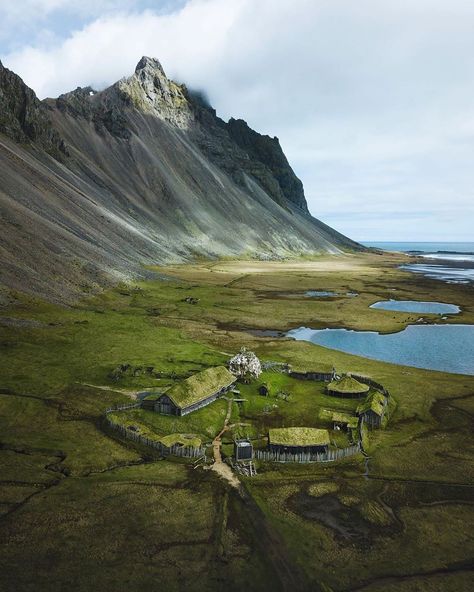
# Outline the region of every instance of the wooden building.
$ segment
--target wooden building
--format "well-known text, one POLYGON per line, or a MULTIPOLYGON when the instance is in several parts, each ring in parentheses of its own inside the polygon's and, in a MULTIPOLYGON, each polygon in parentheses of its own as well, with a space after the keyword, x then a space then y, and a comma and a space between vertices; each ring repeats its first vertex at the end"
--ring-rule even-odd
POLYGON ((188 378, 173 386, 164 393, 154 394, 150 395, 143 400, 142 404, 143 408, 153 409, 156 412, 168 415, 184 416, 196 410, 206 406, 228 391, 232 389, 236 381, 235 376, 222 366, 207 369, 188 378))
POLYGON ((345 375, 342 377, 332 381, 327 385, 326 390, 328 395, 346 398, 360 398, 367 395, 370 389, 369 386, 358 381, 350 375, 345 375))
POLYGON ((370 428, 380 428, 386 412, 387 404, 387 397, 382 393, 378 391, 374 391, 365 399, 366 400, 357 407, 357 412, 362 421, 370 428))
POLYGON ((359 418, 345 413, 339 412, 332 412, 331 416, 331 420, 333 424, 333 429, 339 429, 344 431, 348 431, 354 429, 358 427, 359 418))
POLYGON ((330 442, 329 430, 305 427, 290 427, 288 428, 274 428, 269 430, 268 444, 270 451, 296 454, 303 452, 315 454, 316 453, 327 453, 330 442))
POLYGON ((253 459, 253 446, 250 440, 246 439, 241 439, 234 442, 234 457, 237 462, 245 461, 249 461, 253 459))
POLYGON ((315 368, 311 369, 302 367, 293 367, 293 365, 289 371, 289 375, 294 378, 302 380, 322 381, 327 382, 331 381, 335 375, 335 369, 328 366, 328 367, 321 366, 320 368, 315 368))

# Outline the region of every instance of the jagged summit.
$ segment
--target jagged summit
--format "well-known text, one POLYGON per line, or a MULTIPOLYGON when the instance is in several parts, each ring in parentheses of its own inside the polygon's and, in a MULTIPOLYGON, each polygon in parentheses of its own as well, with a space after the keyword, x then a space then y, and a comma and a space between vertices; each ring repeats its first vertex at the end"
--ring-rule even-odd
POLYGON ((39 100, 17 75, 0 66, 0 231, 3 264, 0 271, 0 284, 63 302, 118 279, 144 276, 144 264, 190 261, 194 257, 248 256, 262 258, 277 258, 314 253, 339 253, 346 249, 361 249, 359 245, 313 218, 308 212, 302 184, 286 159, 278 139, 256 133, 242 119, 221 120, 203 97, 168 78, 158 60, 143 56, 132 75, 97 93, 90 87, 78 88, 55 99, 39 100))
POLYGON ((156 58, 146 56, 142 56, 142 57, 137 64, 135 68, 135 73, 139 73, 141 71, 151 72, 155 70, 159 71, 164 75, 165 73, 160 61, 156 58))
POLYGON ((157 59, 143 56, 138 63, 132 76, 121 80, 112 87, 117 89, 123 98, 127 100, 137 109, 163 119, 183 129, 188 128, 193 119, 193 115, 186 98, 183 87, 168 79, 160 63, 157 59))

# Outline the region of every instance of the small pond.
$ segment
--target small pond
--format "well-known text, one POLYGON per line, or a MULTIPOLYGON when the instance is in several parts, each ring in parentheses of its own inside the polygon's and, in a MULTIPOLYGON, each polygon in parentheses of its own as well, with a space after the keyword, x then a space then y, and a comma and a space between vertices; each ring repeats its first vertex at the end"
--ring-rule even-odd
POLYGON ((338 295, 338 293, 336 292, 331 291, 315 290, 310 290, 306 292, 305 291, 305 296, 310 297, 317 297, 321 298, 326 297, 333 297, 338 295))
POLYGON ((311 290, 307 291, 303 294, 307 297, 318 298, 336 297, 340 296, 353 297, 358 296, 357 292, 340 293, 332 291, 316 290, 311 290))
POLYGON ((384 334, 368 331, 358 331, 343 329, 327 329, 319 330, 303 327, 289 331, 286 335, 295 339, 308 341, 329 348, 377 360, 403 365, 455 373, 474 375, 474 325, 410 325, 402 331, 390 334, 384 334))
POLYGON ((380 301, 371 305, 370 308, 394 311, 429 314, 458 314, 461 310, 459 306, 451 304, 435 302, 413 301, 406 301, 390 300, 388 301, 380 301))

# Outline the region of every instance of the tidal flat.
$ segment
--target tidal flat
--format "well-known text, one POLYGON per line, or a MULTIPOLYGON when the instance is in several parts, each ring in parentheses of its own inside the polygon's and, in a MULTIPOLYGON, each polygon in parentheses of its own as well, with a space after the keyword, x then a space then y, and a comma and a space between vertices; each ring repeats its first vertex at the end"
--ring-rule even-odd
MULTIPOLYGON (((97 590, 152 589, 158 580, 162 590, 282 590, 336 592, 362 591, 465 591, 472 589, 474 460, 473 438, 474 378, 376 361, 277 336, 296 327, 340 328, 387 333, 401 331, 418 320, 419 314, 369 309, 377 301, 394 299, 457 303, 462 311, 442 321, 437 314, 424 315, 427 323, 474 324, 474 291, 472 286, 448 284, 402 271, 405 256, 367 254, 280 262, 220 261, 154 269, 168 278, 119 286, 63 308, 20 294, 10 292, 0 318, 1 381, 0 387, 0 577, 5 588, 90 591, 91 580, 97 590), (190 461, 157 459, 146 449, 113 437, 103 427, 104 408, 134 400, 138 391, 159 389, 208 366, 223 364, 244 345, 263 359, 314 367, 327 366, 371 376, 388 388, 397 404, 386 429, 371 432, 366 459, 361 455, 335 463, 303 465, 260 463, 256 477, 240 477, 245 491, 241 497, 211 471, 195 469, 190 461), (319 289, 338 293, 357 292, 359 297, 327 300, 306 298, 305 291, 319 289), (113 370, 124 364, 146 370, 117 377, 113 370), (290 300, 277 296, 291 291, 298 295, 290 300)), ((320 405, 330 404, 310 383, 297 389, 284 410, 257 426, 259 432, 283 420, 311 422, 320 405)), ((189 418, 189 430, 211 440, 221 428, 226 409, 219 401, 189 418)), ((244 411, 234 405, 232 421, 245 421, 257 412, 262 402, 257 397, 244 411)), ((173 429, 157 418, 149 424, 157 429, 173 429)), ((230 455, 231 437, 223 445, 230 455)), ((252 384, 243 389, 250 400, 252 384)))

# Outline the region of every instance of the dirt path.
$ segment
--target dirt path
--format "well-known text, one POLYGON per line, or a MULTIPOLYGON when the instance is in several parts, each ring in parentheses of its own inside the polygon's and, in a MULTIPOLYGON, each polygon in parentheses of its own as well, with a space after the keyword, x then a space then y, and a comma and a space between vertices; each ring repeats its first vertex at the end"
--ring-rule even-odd
POLYGON ((133 400, 137 400, 138 391, 131 391, 123 389, 120 389, 109 386, 96 385, 89 383, 85 383, 79 382, 80 385, 87 386, 95 389, 107 391, 125 395, 129 397, 133 400))
POLYGON ((224 424, 222 429, 213 441, 213 448, 214 462, 211 468, 214 471, 223 478, 233 487, 239 490, 241 486, 240 481, 230 468, 230 466, 223 462, 221 452, 221 445, 222 435, 230 428, 229 423, 231 415, 233 399, 228 399, 228 404, 226 416, 224 420, 224 424))

